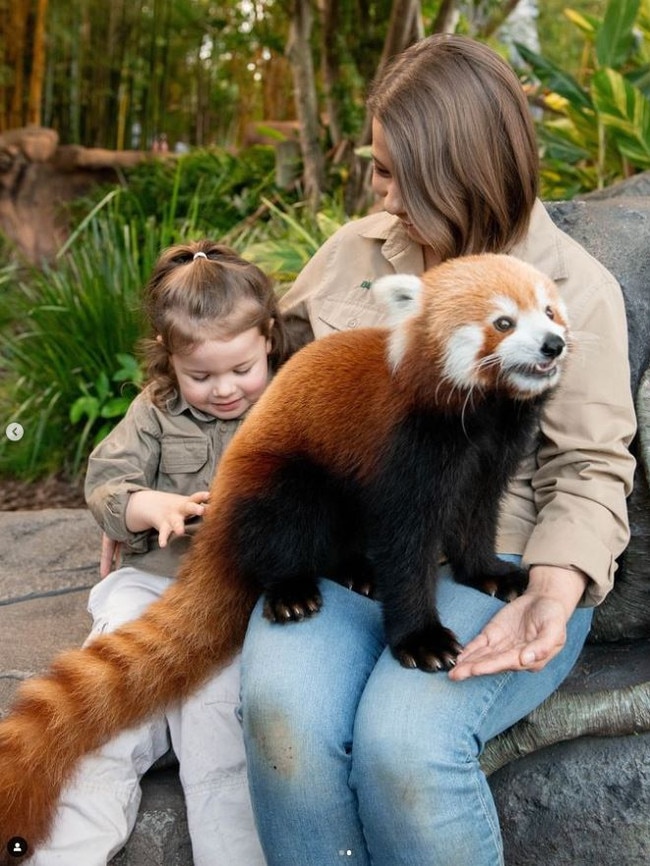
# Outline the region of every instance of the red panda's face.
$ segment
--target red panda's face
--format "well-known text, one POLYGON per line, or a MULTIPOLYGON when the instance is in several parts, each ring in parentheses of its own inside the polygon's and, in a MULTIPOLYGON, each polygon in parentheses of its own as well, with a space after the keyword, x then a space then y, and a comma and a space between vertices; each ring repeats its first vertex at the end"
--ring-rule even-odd
POLYGON ((505 390, 513 396, 527 398, 540 394, 557 383, 567 352, 568 328, 565 308, 552 281, 527 266, 500 257, 484 264, 497 268, 497 273, 491 273, 491 279, 479 283, 469 295, 456 298, 455 323, 445 342, 443 376, 455 389, 505 390))
POLYGON ((388 359, 391 370, 400 371, 401 380, 418 381, 425 389, 435 381, 435 393, 441 398, 444 385, 449 401, 454 393, 459 399, 469 391, 502 391, 517 398, 533 398, 557 383, 567 352, 568 329, 566 312, 553 281, 531 266, 510 256, 499 254, 484 254, 451 259, 419 276, 400 274, 382 277, 373 284, 374 295, 386 306, 389 326, 388 359))

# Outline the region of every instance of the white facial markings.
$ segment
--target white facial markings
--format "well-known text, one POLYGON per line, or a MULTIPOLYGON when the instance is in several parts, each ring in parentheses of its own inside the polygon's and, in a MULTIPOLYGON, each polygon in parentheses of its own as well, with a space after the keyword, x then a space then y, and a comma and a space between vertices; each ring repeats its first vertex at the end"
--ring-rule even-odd
POLYGON ((516 322, 519 315, 519 306, 513 298, 506 296, 498 296, 494 299, 492 311, 489 318, 491 322, 503 316, 511 318, 516 322))
POLYGON ((477 383, 476 371, 477 361, 484 344, 484 326, 479 324, 469 324, 460 327, 452 334, 447 344, 444 366, 444 378, 449 380, 455 385, 462 388, 473 388, 477 383))

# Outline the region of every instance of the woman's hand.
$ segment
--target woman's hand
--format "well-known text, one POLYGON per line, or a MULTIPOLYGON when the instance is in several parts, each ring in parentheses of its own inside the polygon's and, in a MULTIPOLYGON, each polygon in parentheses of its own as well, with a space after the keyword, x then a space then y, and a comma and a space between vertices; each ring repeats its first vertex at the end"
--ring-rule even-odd
POLYGON ((449 675, 451 679, 462 680, 473 676, 511 670, 540 671, 563 647, 566 641, 566 624, 583 595, 588 579, 586 575, 578 570, 539 565, 530 568, 529 586, 523 595, 504 606, 475 638, 465 646, 449 675))
POLYGON ((130 495, 126 510, 126 525, 130 532, 138 532, 153 528, 158 530, 160 547, 165 547, 172 535, 183 535, 185 531, 185 521, 190 518, 204 515, 210 491, 199 491, 189 496, 150 490, 139 490, 130 495))

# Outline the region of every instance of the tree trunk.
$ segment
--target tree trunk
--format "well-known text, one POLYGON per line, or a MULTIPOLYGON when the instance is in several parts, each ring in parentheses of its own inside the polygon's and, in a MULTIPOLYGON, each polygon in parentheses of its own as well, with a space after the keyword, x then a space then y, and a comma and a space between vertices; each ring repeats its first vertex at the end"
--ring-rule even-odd
POLYGON ((583 736, 621 736, 650 731, 650 681, 620 688, 586 694, 567 694, 561 691, 554 693, 537 708, 515 725, 497 737, 489 741, 481 757, 481 766, 487 776, 511 761, 549 745, 583 736))
POLYGON ((14 74, 10 107, 8 117, 8 128, 18 128, 24 125, 24 71, 27 23, 29 15, 30 0, 13 0, 11 8, 10 28, 7 41, 7 59, 9 68, 13 70, 14 74))
POLYGON ((321 64, 328 126, 332 144, 335 148, 341 143, 343 136, 340 122, 339 101, 337 93, 339 81, 340 57, 337 41, 337 22, 339 15, 339 0, 321 0, 320 7, 322 26, 321 64))
POLYGON ((310 40, 312 25, 312 12, 310 0, 294 0, 287 49, 287 55, 291 65, 297 116, 300 127, 300 142, 303 161, 303 176, 306 198, 313 211, 317 210, 325 183, 324 159, 320 142, 319 115, 313 61, 310 40))
POLYGON ((432 27, 432 33, 450 33, 454 31, 455 27, 455 20, 457 12, 458 0, 443 0, 439 8, 432 27))
POLYGON ((47 13, 48 0, 37 0, 32 47, 32 65, 29 89, 27 112, 27 124, 41 125, 41 111, 46 60, 45 43, 45 25, 47 13))
MULTIPOLYGON (((381 57, 374 78, 380 76, 387 63, 396 55, 424 35, 423 30, 420 0, 394 0, 392 7, 387 34, 385 39, 381 57)), ((350 214, 364 212, 372 202, 370 187, 371 164, 366 156, 353 152, 350 158, 349 180, 346 188, 345 201, 346 212, 350 214)), ((372 117, 367 111, 364 126, 357 142, 357 148, 367 148, 371 141, 372 117)))

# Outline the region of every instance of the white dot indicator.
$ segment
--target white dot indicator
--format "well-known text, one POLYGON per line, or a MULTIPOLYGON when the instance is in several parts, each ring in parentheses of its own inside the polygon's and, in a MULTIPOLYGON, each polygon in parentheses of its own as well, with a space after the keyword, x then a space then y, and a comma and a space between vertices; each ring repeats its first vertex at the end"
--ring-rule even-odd
POLYGON ((19 441, 23 437, 24 433, 24 429, 22 425, 16 422, 12 422, 6 427, 5 434, 8 439, 12 441, 19 441))

